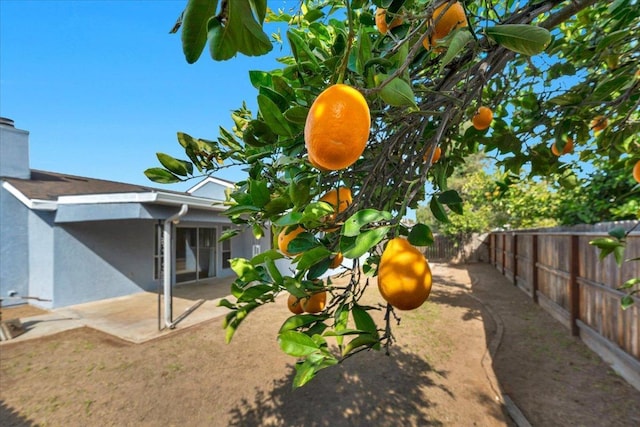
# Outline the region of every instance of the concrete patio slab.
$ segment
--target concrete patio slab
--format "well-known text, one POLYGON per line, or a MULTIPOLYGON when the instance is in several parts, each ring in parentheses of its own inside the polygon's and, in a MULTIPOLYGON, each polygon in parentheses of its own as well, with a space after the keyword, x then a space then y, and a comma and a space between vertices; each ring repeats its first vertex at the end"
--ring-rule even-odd
POLYGON ((174 321, 183 317, 172 330, 164 325, 164 298, 159 298, 158 294, 151 292, 142 292, 127 296, 76 305, 53 310, 49 313, 20 319, 25 332, 9 341, 3 341, 2 344, 42 337, 82 327, 92 328, 133 343, 141 343, 161 337, 225 315, 229 310, 218 306, 219 299, 227 297, 233 277, 204 284, 194 284, 175 286, 172 304, 174 321))

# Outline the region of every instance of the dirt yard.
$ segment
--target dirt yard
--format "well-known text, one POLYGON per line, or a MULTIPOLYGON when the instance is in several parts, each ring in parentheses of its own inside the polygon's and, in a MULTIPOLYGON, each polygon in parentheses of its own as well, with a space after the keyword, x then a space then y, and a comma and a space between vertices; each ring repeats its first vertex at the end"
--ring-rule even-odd
MULTIPOLYGON (((0 345, 0 423, 4 426, 42 425, 51 426, 349 426, 490 426, 515 425, 502 405, 503 393, 509 396, 533 426, 640 426, 640 394, 614 373, 597 356, 488 265, 479 264, 462 267, 434 266, 434 290, 428 303, 413 312, 403 313, 400 325, 393 330, 397 341, 390 356, 375 351, 360 353, 339 366, 322 371, 306 387, 291 390, 295 360, 279 351, 275 333, 288 314, 284 299, 256 311, 242 325, 231 344, 225 345, 220 319, 144 344, 133 345, 90 329, 79 329, 40 339, 0 345), (493 357, 489 349, 497 350, 493 357)), ((367 297, 372 304, 379 300, 375 285, 367 297)), ((2 314, 11 317, 11 309, 2 314)))

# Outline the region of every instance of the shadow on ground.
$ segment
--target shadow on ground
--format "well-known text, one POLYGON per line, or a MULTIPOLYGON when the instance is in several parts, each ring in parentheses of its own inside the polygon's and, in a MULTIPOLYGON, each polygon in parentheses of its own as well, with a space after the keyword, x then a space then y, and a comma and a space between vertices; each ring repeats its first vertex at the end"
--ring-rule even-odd
POLYGON ((273 387, 269 393, 258 389, 252 401, 244 399, 229 411, 231 426, 259 425, 264 426, 344 426, 403 425, 439 426, 444 425, 440 420, 427 418, 424 411, 433 405, 428 396, 434 386, 446 394, 453 395, 446 387, 434 383, 430 376, 436 375, 447 377, 447 372, 437 372, 420 357, 396 347, 390 357, 385 355, 384 351, 361 353, 339 366, 319 372, 316 378, 302 388, 292 390, 292 384, 296 372, 292 366, 287 375, 279 380, 274 380, 273 387))
POLYGON ((6 404, 4 401, 0 400, 0 424, 4 427, 29 427, 37 425, 31 421, 14 410, 8 406, 6 404))

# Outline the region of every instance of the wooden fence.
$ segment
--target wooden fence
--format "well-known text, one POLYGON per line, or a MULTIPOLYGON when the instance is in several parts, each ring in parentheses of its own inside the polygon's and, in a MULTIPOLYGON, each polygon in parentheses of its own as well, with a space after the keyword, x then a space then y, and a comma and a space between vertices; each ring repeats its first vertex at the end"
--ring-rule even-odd
MULTIPOLYGON (((632 222, 576 228, 563 228, 499 232, 489 234, 489 258, 491 263, 535 302, 570 329, 571 333, 579 337, 624 376, 631 375, 631 383, 640 389, 640 298, 634 298, 635 304, 626 310, 620 309, 620 300, 626 294, 617 289, 627 280, 640 276, 640 261, 626 262, 619 268, 611 254, 603 260, 599 260, 599 249, 588 243, 595 238, 607 236, 607 231, 619 224, 628 230, 636 224, 632 222)), ((640 258, 640 230, 631 233, 627 239, 625 259, 640 258)))

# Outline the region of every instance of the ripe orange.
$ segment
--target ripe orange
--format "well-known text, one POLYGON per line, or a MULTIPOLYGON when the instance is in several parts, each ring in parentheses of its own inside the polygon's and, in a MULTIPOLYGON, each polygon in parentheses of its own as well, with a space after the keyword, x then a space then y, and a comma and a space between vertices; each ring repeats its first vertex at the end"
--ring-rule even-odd
MULTIPOLYGON (((436 147, 433 153, 432 164, 436 163, 440 158, 442 153, 442 151, 440 147, 436 147)), ((429 150, 423 157, 423 159, 426 163, 429 159, 429 157, 431 153, 429 150)))
POLYGON ((278 238, 278 247, 281 252, 287 256, 291 256, 292 254, 288 252, 288 245, 296 236, 305 231, 304 227, 298 226, 291 231, 289 227, 286 227, 279 233, 278 238))
POLYGON ((386 9, 382 8, 377 8, 375 14, 375 23, 377 28, 380 33, 384 35, 390 30, 402 24, 403 20, 399 17, 394 17, 388 25, 386 19, 386 9))
POLYGON ((333 206, 335 213, 340 213, 348 208, 348 206, 353 202, 351 190, 346 187, 338 187, 340 188, 331 190, 323 195, 319 200, 326 202, 333 206))
POLYGON ((440 158, 442 153, 442 151, 440 147, 436 147, 433 157, 433 163, 437 162, 440 158))
POLYGON ((290 293, 287 302, 288 309, 293 313, 296 314, 300 314, 304 312, 301 301, 297 297, 290 293))
POLYGON ((598 132, 604 130, 608 125, 608 119, 604 116, 601 115, 596 117, 591 121, 590 127, 594 132, 598 132))
POLYGON ((467 20, 463 6, 457 1, 451 4, 451 5, 443 15, 443 12, 448 5, 447 0, 435 9, 432 18, 434 22, 436 22, 434 30, 432 34, 438 39, 444 38, 454 29, 468 26, 467 20))
POLYGON ((397 237, 389 241, 381 257, 378 272, 378 287, 383 298, 394 307, 401 310, 411 310, 417 308, 423 304, 429 296, 432 284, 432 275, 428 264, 423 254, 405 239, 397 237))
POLYGON ((443 15, 443 12, 448 5, 448 1, 445 1, 435 9, 432 16, 433 22, 436 22, 430 37, 426 37, 423 41, 423 46, 428 50, 440 39, 446 37, 449 33, 455 29, 468 26, 468 24, 463 6, 457 1, 451 4, 451 5, 443 15))
POLYGON ((321 291, 301 300, 302 304, 302 307, 305 312, 312 313, 316 313, 320 312, 325 308, 326 302, 326 291, 321 291))
MULTIPOLYGON (((323 201, 328 203, 334 207, 334 213, 326 216, 324 220, 328 223, 333 223, 337 215, 347 209, 352 203, 352 195, 351 190, 345 187, 338 187, 340 188, 331 190, 321 197, 318 201, 323 201)), ((333 227, 325 230, 328 232, 332 232, 338 229, 338 227, 333 227)))
POLYGON ((493 119, 493 113, 491 109, 484 106, 480 106, 472 118, 472 123, 474 127, 478 130, 483 130, 487 129, 490 125, 493 119))
POLYGON ((640 183, 640 160, 638 160, 635 165, 633 169, 633 176, 635 180, 639 183, 640 183))
POLYGON ((338 252, 333 258, 331 261, 330 266, 330 268, 334 269, 340 266, 344 258, 342 253, 340 252, 338 252))
POLYGON ((551 148, 552 153, 556 156, 558 156, 572 152, 574 147, 573 143, 573 139, 569 137, 566 142, 563 150, 561 154, 557 147, 555 141, 553 144, 551 148))
POLYGON ((363 95, 352 87, 342 84, 335 84, 322 92, 313 103, 307 117, 304 132, 305 145, 307 149, 310 163, 326 170, 338 170, 346 168, 355 162, 363 152, 369 137, 371 121, 369 108, 363 95))

